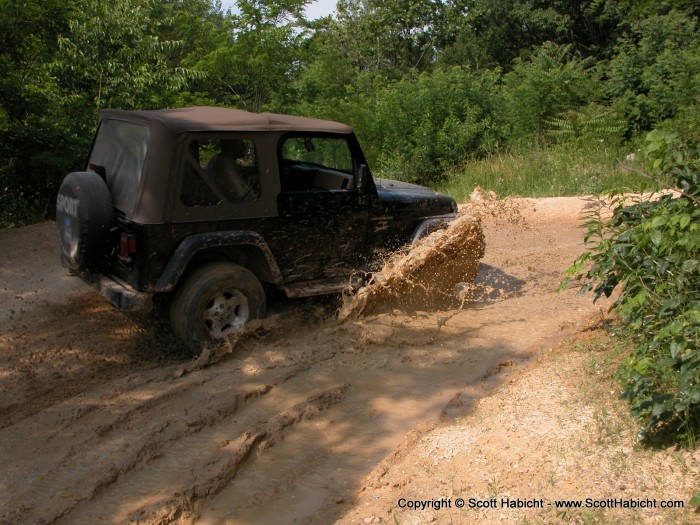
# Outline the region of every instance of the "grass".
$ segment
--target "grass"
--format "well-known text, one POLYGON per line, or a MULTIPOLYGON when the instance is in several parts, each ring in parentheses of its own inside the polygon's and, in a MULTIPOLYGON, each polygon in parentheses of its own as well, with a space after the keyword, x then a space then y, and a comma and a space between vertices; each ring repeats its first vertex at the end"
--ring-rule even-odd
MULTIPOLYGON (((673 447, 665 449, 644 448, 635 443, 636 423, 629 413, 628 406, 618 396, 619 387, 617 371, 620 362, 630 350, 630 341, 616 337, 614 327, 607 327, 588 334, 582 334, 567 343, 572 353, 585 356, 579 365, 570 368, 568 377, 578 388, 578 403, 592 407, 591 420, 573 448, 576 452, 569 451, 569 459, 574 459, 578 467, 573 476, 584 481, 585 491, 591 491, 597 477, 606 486, 605 494, 610 497, 647 497, 657 499, 671 498, 667 493, 675 484, 667 477, 672 474, 679 480, 693 476, 693 450, 673 447), (587 462, 585 458, 595 458, 594 462, 587 462), (656 471, 659 477, 651 479, 656 471)), ((550 525, 588 524, 595 525, 614 525, 631 523, 642 515, 625 514, 613 509, 582 510, 551 511, 532 521, 525 520, 521 523, 540 523, 550 525)), ((675 523, 686 525, 693 523, 694 509, 685 498, 686 509, 657 511, 658 523, 675 523)), ((560 353, 553 353, 552 359, 560 358, 560 353)))
POLYGON ((464 202, 477 185, 487 191, 493 191, 500 197, 508 196, 539 197, 566 196, 603 193, 610 189, 639 187, 646 178, 640 174, 635 162, 626 160, 629 151, 608 146, 603 143, 594 144, 589 147, 571 143, 496 154, 484 159, 471 161, 448 174, 448 178, 437 190, 450 195, 459 202, 464 202))

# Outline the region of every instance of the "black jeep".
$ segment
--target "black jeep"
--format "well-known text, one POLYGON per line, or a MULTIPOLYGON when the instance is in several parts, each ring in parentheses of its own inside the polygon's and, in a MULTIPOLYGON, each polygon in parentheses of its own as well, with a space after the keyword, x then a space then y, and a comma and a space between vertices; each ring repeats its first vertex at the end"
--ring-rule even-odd
POLYGON ((373 180, 359 144, 350 127, 339 123, 279 114, 257 114, 231 109, 201 107, 156 111, 103 110, 84 172, 72 172, 64 179, 57 198, 57 221, 64 265, 100 291, 120 310, 149 310, 155 297, 169 300, 172 329, 190 348, 199 349, 203 343, 220 341, 250 320, 265 316, 266 296, 263 284, 279 288, 291 297, 336 293, 347 287, 358 269, 367 269, 378 254, 411 242, 456 216, 456 201, 424 187, 383 179, 373 180))

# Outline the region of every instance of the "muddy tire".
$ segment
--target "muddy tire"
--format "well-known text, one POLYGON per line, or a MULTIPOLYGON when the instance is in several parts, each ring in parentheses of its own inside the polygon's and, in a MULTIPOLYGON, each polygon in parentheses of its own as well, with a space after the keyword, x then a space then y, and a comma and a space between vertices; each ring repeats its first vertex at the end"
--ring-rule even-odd
POLYGON ((110 228, 113 220, 112 202, 110 192, 105 182, 96 172, 72 172, 65 177, 59 189, 56 205, 56 219, 63 260, 67 267, 75 271, 97 269, 104 262, 107 252, 110 228))
POLYGON ((241 331, 250 320, 264 317, 266 306, 265 292, 260 282, 253 273, 245 268, 231 263, 219 262, 207 264, 193 271, 177 289, 171 304, 170 316, 173 332, 182 341, 195 353, 199 353, 204 345, 214 345, 224 342, 231 334, 241 331))

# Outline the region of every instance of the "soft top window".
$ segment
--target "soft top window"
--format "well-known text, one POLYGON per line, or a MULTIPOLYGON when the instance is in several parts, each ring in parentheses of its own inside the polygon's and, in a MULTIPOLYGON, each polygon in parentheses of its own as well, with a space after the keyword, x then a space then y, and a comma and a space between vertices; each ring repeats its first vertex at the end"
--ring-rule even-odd
POLYGON ((187 207, 204 206, 217 206, 225 202, 234 203, 246 203, 258 200, 261 193, 261 185, 257 154, 254 142, 248 138, 228 137, 213 137, 202 136, 191 140, 187 146, 185 169, 181 191, 181 200, 187 207))
POLYGON ((126 213, 132 213, 135 209, 150 133, 149 128, 144 125, 118 120, 106 119, 101 122, 90 156, 89 163, 89 168, 98 171, 104 169, 107 185, 110 190, 114 206, 126 213))
POLYGON ((301 163, 324 168, 341 171, 347 173, 353 173, 353 160, 346 138, 326 137, 309 135, 307 136, 293 136, 286 139, 282 145, 282 157, 284 163, 301 163))

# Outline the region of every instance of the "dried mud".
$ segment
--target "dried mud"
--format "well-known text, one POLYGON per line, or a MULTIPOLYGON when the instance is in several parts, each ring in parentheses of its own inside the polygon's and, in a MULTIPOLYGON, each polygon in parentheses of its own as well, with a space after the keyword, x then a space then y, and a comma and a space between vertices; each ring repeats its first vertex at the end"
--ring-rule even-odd
POLYGON ((582 248, 579 215, 584 202, 578 199, 498 200, 485 198, 464 210, 461 235, 446 231, 427 238, 422 246, 389 262, 388 271, 365 293, 369 300, 339 325, 336 314, 344 306, 338 297, 276 301, 269 318, 257 323, 226 347, 190 361, 173 340, 140 319, 116 312, 92 291, 64 274, 58 262, 53 224, 0 232, 0 240, 7 248, 0 256, 0 426, 0 523, 204 524, 329 523, 352 514, 363 478, 384 460, 391 464, 410 434, 421 434, 441 420, 468 412, 475 401, 501 382, 502 369, 511 369, 586 324, 601 311, 572 290, 556 293, 561 273, 582 248), (481 224, 487 248, 481 264, 475 264, 483 242, 481 224), (416 260, 422 261, 418 272, 404 272, 416 260))

